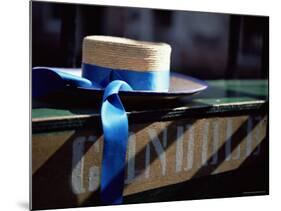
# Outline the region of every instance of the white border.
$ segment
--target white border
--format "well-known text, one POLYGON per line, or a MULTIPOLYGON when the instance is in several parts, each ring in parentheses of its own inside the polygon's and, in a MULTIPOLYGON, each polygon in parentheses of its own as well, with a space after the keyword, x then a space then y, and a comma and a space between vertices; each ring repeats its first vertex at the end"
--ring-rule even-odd
MULTIPOLYGON (((29 148, 28 144, 29 140, 29 76, 28 72, 29 64, 29 2, 22 0, 13 0, 1 2, 1 25, 1 51, 1 84, 0 82, 1 90, 1 137, 1 151, 0 155, 1 165, 0 196, 1 202, 0 206, 1 210, 18 210, 27 209, 29 187, 28 160, 29 148)), ((281 141, 276 137, 280 137, 279 128, 281 115, 280 114, 280 74, 281 70, 280 65, 281 56, 280 43, 281 35, 280 30, 281 26, 280 21, 280 7, 277 1, 240 0, 224 1, 213 0, 209 1, 199 0, 174 0, 170 1, 158 0, 117 0, 74 1, 68 0, 67 2, 85 3, 107 5, 116 5, 155 8, 178 9, 183 10, 217 12, 228 13, 262 15, 270 15, 270 115, 270 161, 270 196, 248 197, 177 202, 116 206, 111 209, 118 210, 141 210, 148 209, 179 210, 228 210, 244 210, 251 209, 256 211, 261 210, 276 210, 280 209, 280 182, 281 178, 280 171, 280 159, 281 141)), ((110 207, 91 208, 69 209, 74 211, 83 210, 106 210, 110 207)))

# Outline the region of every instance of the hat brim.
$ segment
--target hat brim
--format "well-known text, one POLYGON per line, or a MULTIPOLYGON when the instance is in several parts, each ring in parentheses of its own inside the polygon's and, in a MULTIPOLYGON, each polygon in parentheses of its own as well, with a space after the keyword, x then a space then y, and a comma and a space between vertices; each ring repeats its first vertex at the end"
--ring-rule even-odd
MULTIPOLYGON (((146 100, 169 99, 174 99, 183 97, 195 94, 204 90, 208 87, 208 84, 204 81, 182 74, 174 72, 170 72, 170 87, 168 92, 160 91, 134 90, 130 91, 120 91, 119 95, 122 99, 131 101, 132 100, 138 100, 142 99, 146 100)), ((69 94, 72 96, 79 96, 80 99, 86 98, 90 99, 101 98, 103 94, 104 89, 97 88, 73 87, 68 87, 72 90, 67 90, 63 93, 58 93, 61 97, 69 94)), ((55 68, 58 70, 70 74, 81 77, 82 73, 81 68, 55 68)))
MULTIPOLYGON (((208 87, 208 85, 205 81, 189 76, 179 73, 175 72, 171 72, 170 75, 170 87, 168 91, 169 92, 157 91, 138 90, 126 91, 121 91, 120 93, 121 95, 132 96, 137 96, 135 95, 151 97, 155 96, 168 97, 180 97, 182 96, 194 94, 200 92, 204 90, 208 87)), ((78 88, 75 88, 81 92, 101 94, 103 93, 103 89, 95 88, 76 87, 78 88)), ((62 68, 61 71, 65 71, 65 72, 74 74, 77 76, 81 76, 82 72, 81 68, 66 69, 62 68)))
MULTIPOLYGON (((125 91, 120 91, 121 96, 122 95, 129 96, 137 96, 135 95, 141 96, 154 97, 152 96, 173 97, 177 97, 194 94, 200 92, 204 90, 208 87, 207 83, 201 80, 185 75, 178 73, 171 73, 170 80, 170 87, 168 92, 158 91, 139 90, 125 91)), ((86 93, 92 92, 98 94, 102 94, 104 89, 93 88, 77 87, 76 89, 82 92, 88 92, 86 93)))

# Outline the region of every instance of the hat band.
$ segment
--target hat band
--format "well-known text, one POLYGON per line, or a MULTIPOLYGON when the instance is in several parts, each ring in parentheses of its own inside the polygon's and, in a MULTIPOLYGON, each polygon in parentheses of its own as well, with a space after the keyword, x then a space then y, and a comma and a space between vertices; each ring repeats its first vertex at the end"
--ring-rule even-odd
POLYGON ((125 70, 108 68, 95 65, 91 64, 83 63, 82 66, 82 77, 90 80, 93 84, 97 84, 102 87, 105 88, 111 81, 116 80, 121 80, 127 82, 132 88, 134 90, 154 91, 167 92, 169 88, 170 72, 168 71, 147 71, 143 72, 130 70, 125 70))

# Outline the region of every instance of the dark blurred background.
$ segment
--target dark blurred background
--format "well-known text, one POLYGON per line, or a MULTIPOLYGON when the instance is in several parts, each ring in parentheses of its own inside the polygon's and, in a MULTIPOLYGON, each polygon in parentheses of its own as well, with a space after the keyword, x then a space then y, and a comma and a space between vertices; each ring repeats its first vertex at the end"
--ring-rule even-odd
POLYGON ((180 11, 104 6, 71 4, 43 2, 32 2, 32 66, 81 67, 82 37, 89 35, 106 35, 117 36, 149 41, 166 42, 172 46, 172 53, 171 70, 188 74, 202 79, 259 78, 268 78, 269 26, 269 18, 261 16, 231 15, 227 14, 180 11))

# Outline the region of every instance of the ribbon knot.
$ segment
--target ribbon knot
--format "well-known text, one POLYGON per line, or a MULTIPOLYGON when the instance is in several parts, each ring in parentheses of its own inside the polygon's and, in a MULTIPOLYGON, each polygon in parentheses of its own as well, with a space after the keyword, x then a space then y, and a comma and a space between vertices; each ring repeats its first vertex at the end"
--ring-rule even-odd
POLYGON ((126 80, 119 74, 118 73, 116 70, 110 69, 108 69, 110 70, 103 72, 107 74, 103 75, 103 76, 102 80, 101 78, 99 83, 103 88, 107 87, 107 85, 111 82, 115 80, 119 80, 124 81, 126 80))

